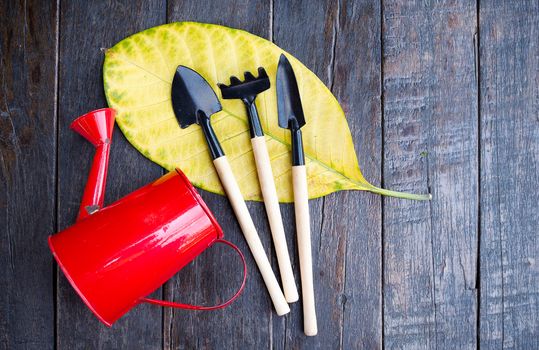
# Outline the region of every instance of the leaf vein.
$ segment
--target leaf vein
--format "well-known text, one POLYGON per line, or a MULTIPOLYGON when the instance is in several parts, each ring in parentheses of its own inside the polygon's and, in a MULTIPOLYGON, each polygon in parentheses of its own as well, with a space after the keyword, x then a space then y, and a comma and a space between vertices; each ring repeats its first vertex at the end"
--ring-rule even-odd
MULTIPOLYGON (((309 154, 310 153, 305 152, 305 157, 314 162, 327 169, 327 170, 339 175, 346 180, 349 181, 355 185, 363 188, 368 185, 357 180, 351 178, 339 171, 335 169, 314 157, 309 154)), ((276 137, 270 132, 266 131, 265 134, 270 137, 274 140, 278 142, 283 144, 289 148, 291 147, 291 145, 282 140, 281 140, 276 137)), ((245 123, 246 121, 227 110, 222 109, 228 114, 237 119, 241 120, 245 123)))
POLYGON ((165 79, 155 73, 154 73, 148 69, 134 62, 133 62, 122 55, 118 53, 111 53, 111 55, 113 55, 127 63, 132 65, 155 77, 164 82, 169 84, 171 86, 172 82, 165 79))

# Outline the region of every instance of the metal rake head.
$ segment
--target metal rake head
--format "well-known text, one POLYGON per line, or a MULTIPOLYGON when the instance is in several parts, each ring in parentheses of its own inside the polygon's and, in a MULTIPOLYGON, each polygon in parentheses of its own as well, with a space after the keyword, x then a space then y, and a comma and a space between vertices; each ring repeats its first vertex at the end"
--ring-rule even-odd
POLYGON ((241 99, 253 97, 270 88, 270 83, 268 75, 263 67, 258 67, 258 77, 255 77, 251 72, 247 71, 244 74, 244 80, 242 81, 235 76, 230 76, 230 85, 218 84, 219 88, 220 88, 224 99, 241 99))

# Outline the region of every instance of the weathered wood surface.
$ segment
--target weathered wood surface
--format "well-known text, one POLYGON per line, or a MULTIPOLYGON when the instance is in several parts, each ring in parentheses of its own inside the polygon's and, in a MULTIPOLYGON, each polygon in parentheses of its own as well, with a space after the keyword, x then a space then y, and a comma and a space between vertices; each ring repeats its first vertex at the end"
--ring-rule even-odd
POLYGON ((412 2, 384 1, 383 15, 384 31, 383 37, 384 141, 384 186, 404 191, 429 191, 434 199, 429 202, 404 201, 397 199, 384 199, 384 340, 387 348, 476 348, 476 280, 478 200, 477 195, 478 170, 477 157, 478 148, 477 133, 477 94, 474 65, 475 3, 464 0, 447 2, 412 2))
POLYGON ((0 32, 0 170, 0 349, 52 349, 54 345, 54 331, 55 313, 53 279, 53 264, 45 238, 56 229, 55 175, 56 153, 56 114, 57 92, 56 88, 57 66, 56 55, 58 46, 56 41, 58 16, 55 4, 41 1, 0 2, 0 16, 2 22, 0 32))
POLYGON ((480 176, 481 192, 480 291, 480 345, 487 349, 509 348, 514 349, 539 349, 539 217, 538 213, 539 193, 539 73, 539 4, 535 2, 505 3, 487 0, 480 9, 480 101, 481 119, 480 176))
MULTIPOLYGON (((425 348, 539 348, 539 255, 537 201, 539 134, 539 10, 537 2, 522 2, 471 1, 286 1, 282 0, 178 1, 66 1, 48 2, 7 0, 0 3, 1 32, 0 151, 2 170, 0 181, 0 308, 0 349, 74 349, 306 348, 334 349, 425 348), (139 305, 109 330, 88 311, 54 264, 46 244, 47 234, 73 224, 93 153, 92 146, 69 129, 69 123, 80 114, 106 105, 101 80, 102 50, 135 32, 161 23, 184 20, 211 22, 244 29, 275 42, 300 59, 322 79, 338 98, 347 116, 363 174, 375 184, 398 190, 433 193, 431 203, 384 198, 365 192, 341 192, 311 202, 314 269, 319 335, 312 338, 304 337, 301 302, 292 305, 290 315, 277 317, 228 202, 223 196, 201 193, 224 229, 227 238, 241 247, 249 263, 249 279, 243 295, 227 309, 211 312, 196 312, 139 305), (474 51, 474 34, 478 32, 479 51, 474 51)), ((240 280, 239 264, 231 250, 215 245, 153 295, 171 300, 207 304, 226 298, 240 280)), ((107 204, 161 175, 162 170, 137 153, 117 130, 114 135, 106 200, 107 204)), ((247 204, 276 271, 277 267, 263 203, 247 204)), ((288 229, 287 236, 298 288, 300 284, 294 229, 288 229)), ((294 228, 293 205, 281 205, 286 228, 294 228)))
MULTIPOLYGON (((332 91, 340 102, 347 116, 363 175, 372 183, 380 187, 382 171, 382 147, 381 128, 382 122, 381 99, 381 29, 382 23, 380 15, 381 5, 371 1, 347 1, 340 4, 338 15, 338 25, 335 31, 334 70, 332 91)), ((343 324, 341 348, 348 349, 379 349, 383 347, 382 304, 382 226, 381 197, 370 193, 360 192, 350 192, 343 195, 337 194, 328 198, 325 203, 328 207, 324 210, 325 222, 334 223, 321 233, 321 237, 336 236, 342 234, 346 248, 346 255, 344 263, 344 285, 341 300, 343 307, 343 324)), ((319 265, 320 272, 324 269, 319 265)))
MULTIPOLYGON (((325 198, 310 201, 315 288, 319 334, 316 338, 307 338, 301 332, 303 325, 301 303, 294 304, 291 314, 286 321, 285 348, 325 349, 346 348, 381 348, 381 202, 378 196, 360 192, 335 193, 325 198)), ((380 183, 380 161, 381 157, 380 136, 381 113, 380 108, 380 7, 369 1, 346 2, 320 1, 299 3, 286 1, 276 1, 274 5, 273 30, 274 42, 307 64, 336 95, 347 114, 354 140, 371 140, 371 142, 356 142, 356 148, 365 176, 375 183, 380 183)), ((294 219, 290 212, 286 226, 293 227, 294 219)), ((294 232, 290 236, 289 245, 295 249, 294 232)))
MULTIPOLYGON (((89 111, 106 106, 102 80, 103 49, 110 47, 125 36, 161 23, 165 20, 166 9, 163 4, 142 2, 138 4, 128 0, 121 2, 114 1, 98 2, 88 1, 62 2, 60 8, 59 97, 58 104, 58 229, 63 229, 74 223, 94 152, 92 145, 69 128, 70 123, 77 117, 89 111)), ((84 304, 59 270, 57 285, 57 324, 56 337, 57 347, 61 349, 161 349, 162 337, 162 309, 148 305, 141 305, 117 322, 111 330, 103 326, 84 304)), ((162 174, 162 170, 134 151, 117 128, 113 136, 105 205, 157 178, 162 174)), ((161 297, 160 291, 153 296, 161 297)))
MULTIPOLYGON (((284 320, 275 320, 274 325, 279 321, 284 322, 277 333, 276 344, 281 337, 280 348, 304 348, 311 349, 317 347, 326 349, 339 347, 342 327, 342 306, 340 302, 344 282, 345 238, 341 235, 331 235, 323 234, 329 227, 334 226, 334 222, 328 222, 324 213, 327 197, 309 201, 311 220, 311 232, 314 286, 319 335, 315 338, 309 338, 302 335, 303 321, 301 300, 291 306, 291 314, 284 320)), ((274 6, 273 29, 273 41, 285 50, 292 53, 303 62, 310 62, 307 66, 320 77, 329 88, 334 74, 331 55, 333 44, 334 27, 337 23, 337 7, 331 5, 331 1, 315 1, 311 4, 303 2, 275 1, 274 6), (305 17, 306 10, 309 14, 309 20, 296 20, 305 17)), ((295 257, 294 271, 299 272, 299 262, 297 258, 297 246, 295 240, 295 231, 287 232, 289 248, 295 257)), ((285 227, 294 227, 295 223, 292 205, 285 208, 285 227)), ((296 272, 296 278, 301 296, 300 274, 296 272)))

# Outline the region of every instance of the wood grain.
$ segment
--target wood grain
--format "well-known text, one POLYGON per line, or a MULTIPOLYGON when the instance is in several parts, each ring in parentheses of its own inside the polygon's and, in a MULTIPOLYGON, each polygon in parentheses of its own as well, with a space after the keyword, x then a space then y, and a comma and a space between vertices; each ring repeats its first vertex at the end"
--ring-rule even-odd
POLYGON ((55 2, 30 1, 20 2, 1 1, 0 6, 0 60, 0 228, 0 339, 0 349, 52 349, 54 345, 54 291, 52 258, 47 245, 47 236, 55 231, 56 104, 57 92, 55 79, 57 71, 56 55, 58 46, 56 42, 58 14, 55 2))
POLYGON ((433 201, 417 202, 389 198, 384 200, 384 343, 387 348, 461 348, 472 349, 476 347, 476 286, 478 182, 477 95, 474 66, 474 38, 476 14, 475 3, 467 1, 437 2, 414 2, 384 1, 383 13, 384 41, 383 87, 384 91, 384 183, 386 187, 404 191, 431 192, 433 201))
MULTIPOLYGON (((273 324, 274 338, 274 346, 279 349, 327 349, 339 347, 342 325, 342 307, 340 300, 344 279, 345 236, 327 234, 328 227, 324 226, 325 198, 309 200, 311 218, 312 242, 313 277, 316 281, 314 288, 315 299, 324 301, 317 306, 319 332, 317 337, 308 337, 303 332, 304 327, 302 306, 303 300, 291 305, 291 314, 284 320, 275 320, 273 324)), ((331 58, 333 34, 332 28, 336 23, 337 7, 332 6, 333 2, 329 1, 298 2, 284 1, 274 1, 272 28, 272 36, 275 43, 299 59, 329 86, 333 72, 331 58)), ((294 205, 282 206, 283 219, 293 268, 298 277, 299 264, 295 226, 294 205)), ((297 278, 298 290, 302 290, 301 280, 297 278)), ((309 123, 309 116, 305 115, 306 122, 309 123)))
POLYGON ((539 31, 539 4, 535 2, 520 2, 508 3, 482 0, 479 15, 480 20, 481 152, 481 222, 481 242, 480 279, 481 293, 480 316, 480 344, 482 348, 539 349, 539 217, 537 213, 539 173, 539 44, 537 38, 539 31))
MULTIPOLYGON (((539 163, 539 5, 533 1, 501 2, 457 0, 311 1, 257 0, 144 2, 140 1, 7 1, 0 2, 0 228, 0 349, 182 349, 201 348, 282 349, 477 348, 539 349, 539 220, 537 215, 539 163), (217 23, 243 29, 274 41, 304 62, 332 89, 347 115, 362 172, 372 183, 393 189, 434 194, 431 203, 384 198, 365 192, 341 192, 310 201, 315 289, 319 334, 315 337, 304 336, 301 302, 292 304, 289 316, 277 317, 227 198, 205 192, 201 193, 225 231, 225 237, 240 246, 247 259, 249 275, 244 294, 227 309, 209 312, 161 309, 152 305, 138 306, 110 329, 100 324, 57 270, 46 244, 47 235, 74 222, 93 154, 93 147, 67 127, 72 120, 86 111, 105 106, 101 76, 102 48, 109 47, 128 35, 164 22, 184 20, 217 23), (474 56, 474 33, 478 30, 479 50, 474 56)), ((233 251, 217 245, 209 249, 151 297, 203 304, 227 299, 241 280, 241 266, 233 251)), ((106 204, 162 175, 162 170, 141 156, 116 129, 113 140, 106 204)), ((278 268, 263 203, 247 203, 275 272, 278 268)), ((281 205, 288 246, 298 287, 300 283, 293 204, 281 205)))
MULTIPOLYGON (((366 0, 364 1, 345 1, 340 4, 338 22, 335 35, 334 74, 332 78, 332 90, 344 109, 354 140, 356 152, 362 172, 369 181, 376 185, 381 183, 382 146, 381 127, 382 122, 381 101, 381 68, 382 60, 380 3, 366 0)), ((341 349, 382 349, 382 215, 381 206, 382 200, 380 196, 364 192, 343 192, 327 198, 324 223, 328 223, 328 228, 324 230, 324 235, 346 236, 346 252, 344 288, 339 300, 343 310, 343 331, 341 349)))
MULTIPOLYGON (((88 142, 69 129, 70 121, 88 111, 106 106, 103 90, 101 72, 104 56, 101 48, 110 47, 127 35, 161 23, 165 20, 165 8, 163 4, 131 1, 110 1, 97 2, 75 1, 61 3, 59 89, 59 166, 58 170, 59 188, 58 212, 60 230, 74 223, 94 151, 88 142)), ((141 349, 160 349, 162 342, 162 308, 150 305, 138 305, 109 329, 98 321, 83 303, 60 271, 58 274, 57 344, 59 349, 107 349, 118 348, 141 349)), ((105 205, 159 177, 162 173, 161 169, 143 157, 130 145, 116 127, 113 137, 105 205)), ((153 297, 162 297, 159 290, 153 297)))
MULTIPOLYGON (((319 333, 316 337, 308 338, 297 331, 303 327, 300 305, 293 305, 291 315, 286 324, 285 335, 281 342, 283 348, 327 349, 342 348, 381 348, 381 267, 381 214, 379 197, 361 192, 334 193, 326 198, 310 201, 315 289, 319 333)), ((344 108, 356 144, 359 161, 367 177, 376 184, 380 182, 380 39, 379 6, 371 1, 350 2, 342 1, 337 3, 332 1, 298 2, 276 1, 274 9, 274 42, 300 59, 330 87, 344 108)), ((285 214, 285 227, 294 227, 293 209, 287 206, 285 214)), ((294 233, 288 235, 290 249, 297 252, 294 233)), ((299 269, 294 257, 295 272, 299 269)))
MULTIPOLYGON (((245 255, 248 268, 248 277, 244 292, 234 303, 225 309, 209 312, 193 312, 177 310, 166 310, 164 321, 164 349, 190 349, 194 348, 237 349, 272 348, 272 318, 282 320, 286 319, 276 315, 262 279, 240 229, 235 216, 226 197, 200 191, 204 199, 215 215, 225 234, 225 238, 238 245, 245 255)), ((215 300, 225 300, 241 280, 241 267, 230 251, 220 247, 212 247, 200 256, 189 266, 184 269, 165 286, 166 299, 205 304, 213 304, 215 300)), ((167 22, 194 21, 214 23, 246 30, 263 37, 267 37, 270 30, 269 2, 261 0, 201 1, 191 0, 187 1, 169 1, 167 22)), ((272 263, 273 271, 278 271, 269 228, 263 203, 246 203, 250 212, 267 255, 272 263)))

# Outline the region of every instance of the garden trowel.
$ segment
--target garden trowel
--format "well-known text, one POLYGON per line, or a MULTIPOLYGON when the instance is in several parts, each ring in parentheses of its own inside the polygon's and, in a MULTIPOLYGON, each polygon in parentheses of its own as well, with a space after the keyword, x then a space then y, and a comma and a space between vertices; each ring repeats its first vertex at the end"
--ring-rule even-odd
POLYGON ((178 66, 173 79, 171 95, 173 109, 182 129, 195 123, 200 125, 205 136, 216 170, 238 220, 243 233, 263 278, 275 308, 278 315, 284 315, 290 311, 289 307, 268 260, 254 224, 231 168, 210 122, 210 116, 222 109, 219 101, 214 91, 203 77, 193 70, 184 66, 178 66))
POLYGON ((302 136, 301 129, 305 124, 305 120, 302 107, 300 95, 295 75, 292 67, 285 55, 281 54, 278 66, 276 82, 278 114, 278 122, 280 127, 290 129, 291 133, 292 155, 292 169, 295 213, 298 249, 300 266, 304 319, 304 331, 306 335, 313 336, 317 334, 317 324, 315 308, 312 263, 310 228, 307 181, 302 136))

